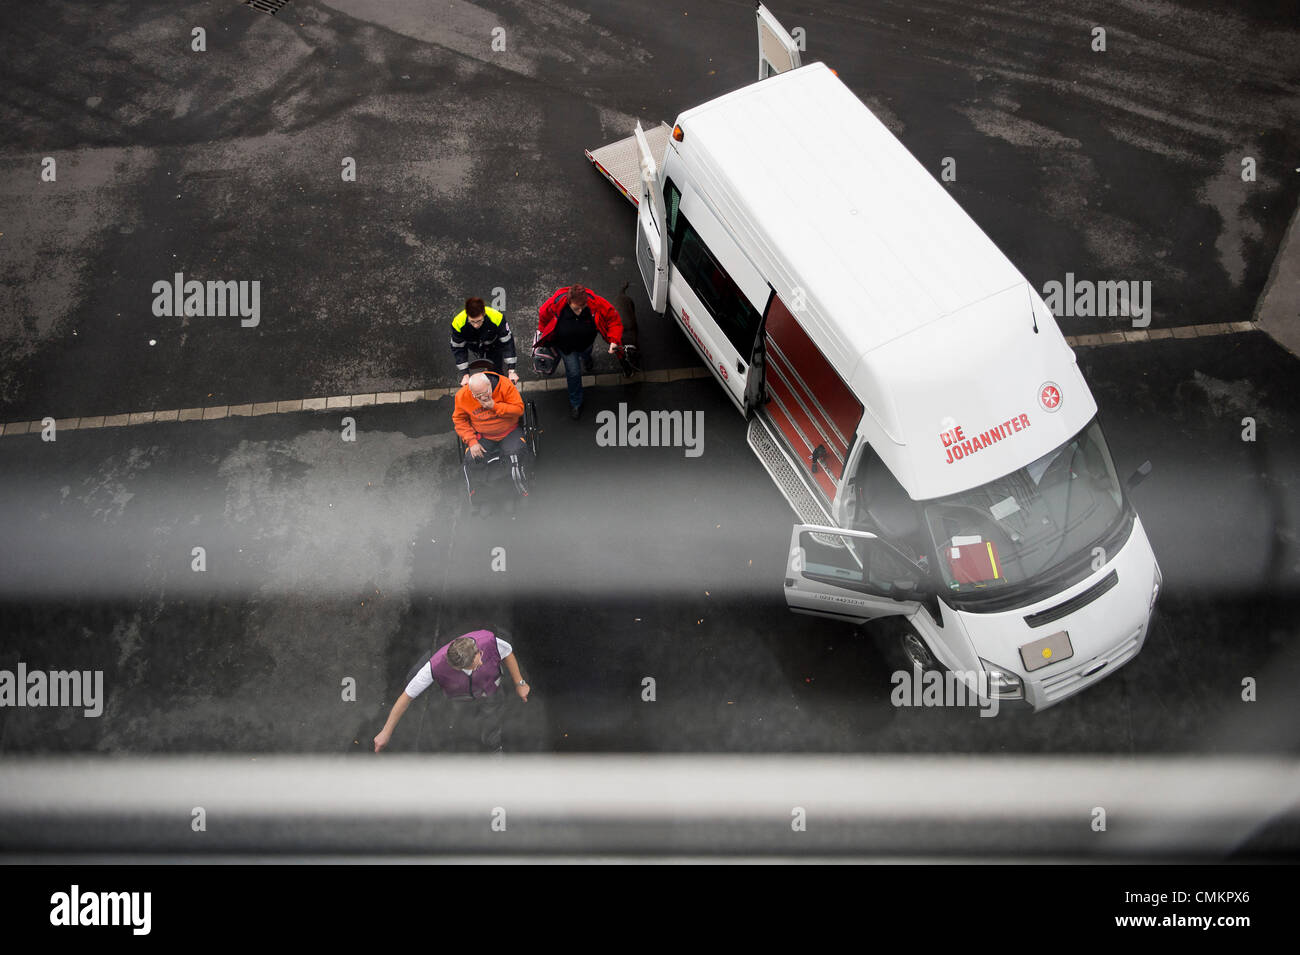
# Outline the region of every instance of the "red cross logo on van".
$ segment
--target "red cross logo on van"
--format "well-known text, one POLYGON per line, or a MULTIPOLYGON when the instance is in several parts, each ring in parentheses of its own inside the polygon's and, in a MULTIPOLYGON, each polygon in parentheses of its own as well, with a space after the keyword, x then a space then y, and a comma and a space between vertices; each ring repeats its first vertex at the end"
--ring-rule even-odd
POLYGON ((1062 398, 1059 387, 1056 383, 1049 381, 1040 386, 1039 401, 1042 408, 1048 412, 1056 412, 1061 404, 1062 398))

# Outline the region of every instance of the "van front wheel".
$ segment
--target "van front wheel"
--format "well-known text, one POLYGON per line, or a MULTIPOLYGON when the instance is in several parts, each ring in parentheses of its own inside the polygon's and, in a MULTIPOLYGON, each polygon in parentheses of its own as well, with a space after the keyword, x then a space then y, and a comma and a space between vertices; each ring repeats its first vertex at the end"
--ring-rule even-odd
POLYGON ((877 645, 891 671, 910 672, 914 670, 943 672, 946 668, 937 659, 929 647, 908 621, 901 617, 882 620, 877 638, 877 645))

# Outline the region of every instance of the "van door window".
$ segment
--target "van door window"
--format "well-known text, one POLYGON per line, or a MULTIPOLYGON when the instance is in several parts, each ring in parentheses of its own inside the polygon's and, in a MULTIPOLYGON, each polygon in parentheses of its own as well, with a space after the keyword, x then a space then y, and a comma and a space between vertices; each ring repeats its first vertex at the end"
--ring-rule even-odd
POLYGON ((924 578, 919 568, 912 564, 886 542, 879 539, 865 539, 822 531, 804 531, 798 539, 802 554, 801 573, 808 578, 867 593, 896 599, 894 585, 907 581, 916 589, 924 578))
POLYGON ((667 179, 664 188, 667 224, 667 230, 670 242, 670 260, 675 261, 678 246, 677 237, 678 212, 681 199, 681 193, 671 179, 667 179))
POLYGON ((761 316, 740 290, 670 197, 669 217, 674 226, 670 258, 682 277, 709 311, 719 329, 723 332, 744 361, 749 361, 761 323, 761 316))

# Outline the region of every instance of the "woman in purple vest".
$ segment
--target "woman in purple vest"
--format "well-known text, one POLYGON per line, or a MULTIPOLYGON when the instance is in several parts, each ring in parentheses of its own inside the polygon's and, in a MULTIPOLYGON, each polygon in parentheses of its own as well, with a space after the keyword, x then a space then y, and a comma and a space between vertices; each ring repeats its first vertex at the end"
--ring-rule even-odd
POLYGON ((449 700, 473 706, 480 723, 480 740, 484 747, 495 752, 501 752, 501 726, 505 711, 506 694, 499 692, 503 667, 521 699, 526 703, 530 688, 521 676, 517 660, 509 643, 487 630, 477 630, 455 639, 435 652, 427 665, 421 667, 394 704, 385 726, 374 740, 375 753, 381 751, 389 742, 395 728, 413 699, 437 682, 449 700))

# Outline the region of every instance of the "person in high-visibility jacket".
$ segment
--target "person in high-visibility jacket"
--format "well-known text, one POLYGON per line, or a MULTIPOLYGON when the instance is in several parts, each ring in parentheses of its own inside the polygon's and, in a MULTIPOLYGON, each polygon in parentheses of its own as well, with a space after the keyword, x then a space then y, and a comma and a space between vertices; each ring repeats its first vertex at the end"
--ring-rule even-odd
POLYGON ((507 374, 511 382, 518 383, 516 350, 510 327, 502 312, 485 305, 483 298, 471 297, 466 300, 464 309, 452 319, 450 342, 453 359, 462 375, 460 385, 465 385, 469 379, 468 369, 471 351, 475 358, 485 358, 492 361, 498 374, 507 374))

